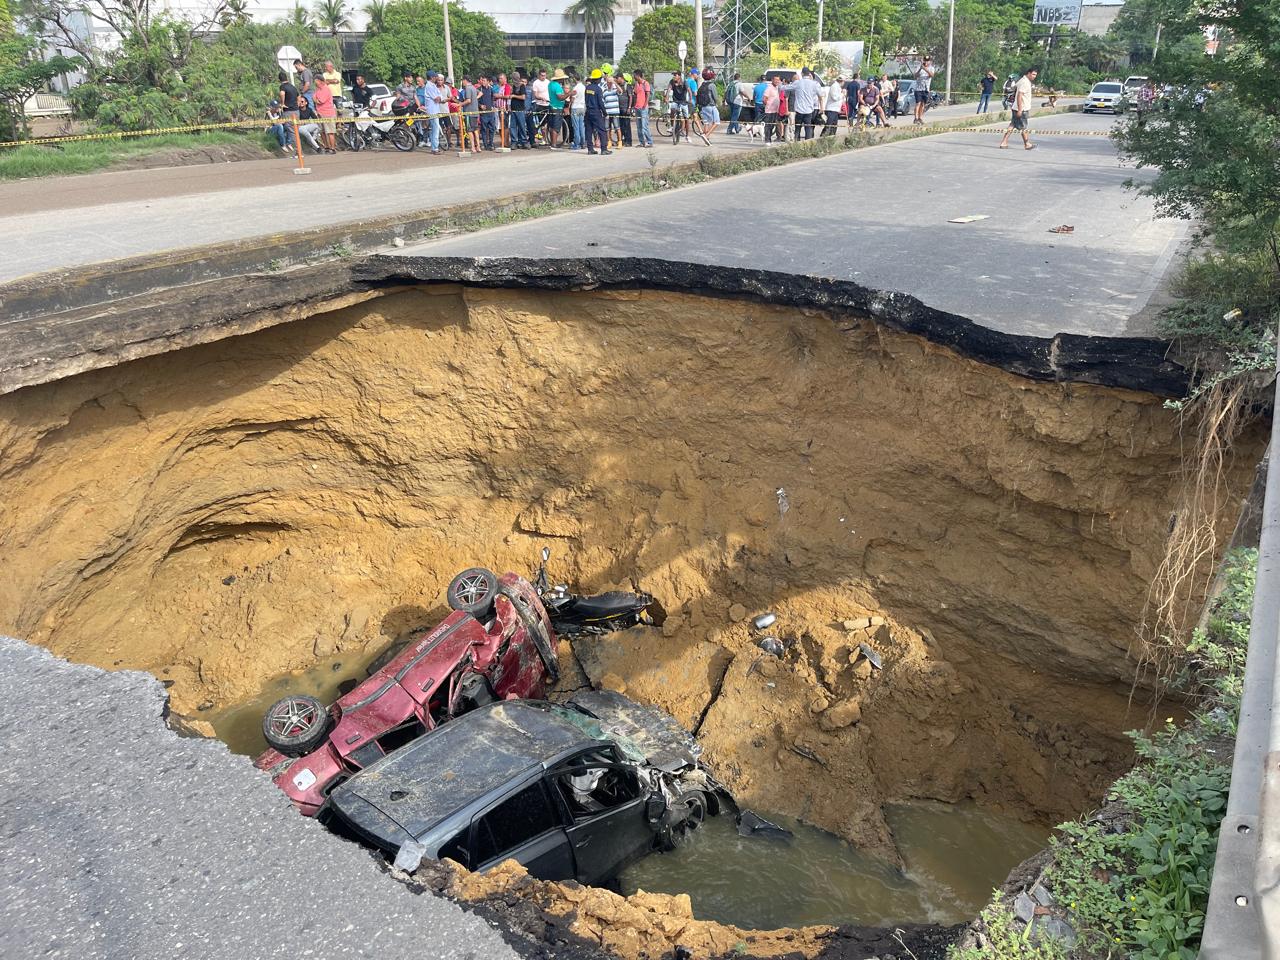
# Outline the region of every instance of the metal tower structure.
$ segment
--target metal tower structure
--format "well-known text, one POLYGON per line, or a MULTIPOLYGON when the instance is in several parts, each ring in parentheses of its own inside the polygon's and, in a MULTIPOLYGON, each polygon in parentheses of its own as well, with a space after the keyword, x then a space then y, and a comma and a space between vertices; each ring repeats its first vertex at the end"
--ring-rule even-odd
POLYGON ((722 73, 727 83, 738 70, 740 61, 752 55, 769 55, 768 0, 717 0, 710 16, 711 28, 709 39, 711 46, 712 58, 720 60, 722 73))

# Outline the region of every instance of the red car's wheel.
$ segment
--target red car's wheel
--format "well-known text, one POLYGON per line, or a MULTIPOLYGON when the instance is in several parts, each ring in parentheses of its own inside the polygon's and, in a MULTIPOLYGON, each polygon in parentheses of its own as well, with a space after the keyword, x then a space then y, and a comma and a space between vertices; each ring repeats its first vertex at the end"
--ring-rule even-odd
POLYGON ((330 717, 324 705, 317 698, 307 695, 292 695, 279 699, 268 710, 263 719, 263 735, 269 746, 287 756, 300 757, 310 752, 322 743, 329 730, 330 717))
POLYGON ((468 568, 453 578, 447 590, 447 602, 451 609, 469 614, 479 620, 486 620, 492 612, 495 599, 497 595, 498 579, 494 573, 484 568, 468 568))

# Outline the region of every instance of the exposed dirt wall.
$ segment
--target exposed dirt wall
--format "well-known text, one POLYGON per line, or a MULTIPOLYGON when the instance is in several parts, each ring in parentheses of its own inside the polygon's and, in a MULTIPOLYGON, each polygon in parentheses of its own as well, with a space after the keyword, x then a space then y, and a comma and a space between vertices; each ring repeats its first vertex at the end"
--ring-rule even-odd
MULTIPOLYGON (((93 664, 147 668, 169 682, 179 712, 250 695, 264 679, 340 650, 360 650, 436 616, 448 578, 473 562, 529 572, 539 546, 552 545, 554 574, 588 589, 627 582, 655 593, 667 621, 650 647, 577 651, 580 660, 612 664, 595 678, 669 706, 700 733, 718 770, 746 801, 800 816, 893 857, 880 805, 885 798, 974 796, 1047 818, 1084 809, 1124 759, 1122 730, 1143 720, 1127 707, 1130 639, 1168 524, 1180 448, 1175 417, 1146 395, 1091 386, 1035 383, 958 356, 917 337, 817 311, 664 292, 548 292, 432 286, 391 295, 296 323, 19 391, 0 399, 0 547, 9 573, 0 584, 0 628, 93 664), (775 662, 756 649, 743 614, 776 608, 787 656, 775 662), (858 642, 869 642, 886 661, 878 672, 850 661, 858 642)), ((1249 438, 1230 482, 1243 494, 1262 442, 1249 438)))

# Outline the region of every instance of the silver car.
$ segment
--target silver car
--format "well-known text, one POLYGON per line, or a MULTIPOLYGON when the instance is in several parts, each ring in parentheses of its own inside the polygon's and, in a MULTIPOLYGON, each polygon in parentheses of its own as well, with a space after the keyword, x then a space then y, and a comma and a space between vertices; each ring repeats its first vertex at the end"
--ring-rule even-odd
POLYGON ((1099 111, 1108 111, 1118 114, 1124 113, 1129 107, 1123 84, 1117 81, 1096 82, 1087 96, 1082 109, 1084 113, 1091 113, 1099 111))

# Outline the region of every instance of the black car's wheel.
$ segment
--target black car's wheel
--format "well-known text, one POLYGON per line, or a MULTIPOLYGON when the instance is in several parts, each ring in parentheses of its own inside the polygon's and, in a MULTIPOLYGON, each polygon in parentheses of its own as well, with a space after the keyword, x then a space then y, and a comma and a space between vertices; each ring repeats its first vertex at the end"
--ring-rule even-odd
POLYGON ((264 738, 272 748, 288 757, 300 757, 310 752, 322 743, 329 731, 331 719, 323 703, 311 695, 291 695, 280 699, 269 708, 264 717, 262 727, 264 738))
POLYGON ((451 609, 469 614, 477 619, 484 620, 491 614, 497 593, 498 579, 494 573, 484 568, 470 568, 458 574, 451 582, 447 591, 447 602, 451 609))
POLYGON ((659 847, 665 851, 672 851, 689 839, 690 834, 701 827, 707 816, 708 806, 706 795, 700 790, 691 790, 681 794, 672 805, 665 823, 659 836, 659 847))

